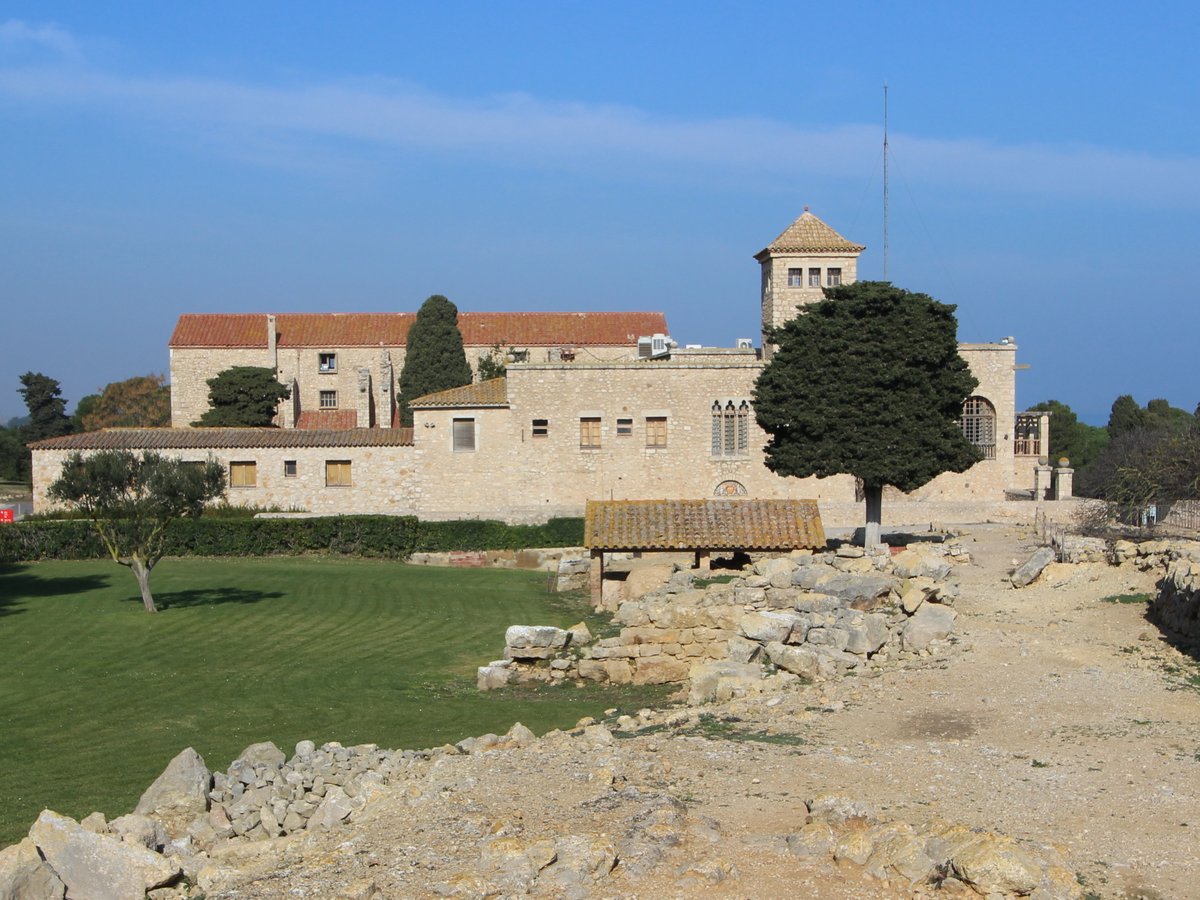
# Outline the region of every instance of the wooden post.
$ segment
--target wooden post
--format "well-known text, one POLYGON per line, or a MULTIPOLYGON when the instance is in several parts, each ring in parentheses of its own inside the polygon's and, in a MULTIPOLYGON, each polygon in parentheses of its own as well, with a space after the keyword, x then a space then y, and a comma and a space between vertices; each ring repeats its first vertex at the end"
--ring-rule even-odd
POLYGON ((592 548, 589 575, 589 581, 591 600, 594 608, 598 610, 602 608, 603 600, 603 550, 592 548))
POLYGON ((711 561, 710 550, 706 549, 697 549, 695 552, 695 568, 701 571, 711 571, 711 561))

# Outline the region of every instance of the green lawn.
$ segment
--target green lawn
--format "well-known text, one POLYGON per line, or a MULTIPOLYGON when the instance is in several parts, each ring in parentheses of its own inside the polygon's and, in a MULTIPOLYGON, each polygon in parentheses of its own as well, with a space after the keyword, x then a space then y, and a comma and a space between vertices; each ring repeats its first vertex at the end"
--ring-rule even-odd
POLYGON ((514 623, 570 625, 582 618, 587 606, 545 593, 546 575, 509 571, 412 567, 392 562, 303 557, 297 558, 167 560, 151 579, 160 613, 144 613, 132 574, 111 562, 59 562, 0 566, 0 847, 20 838, 43 807, 78 818, 97 808, 111 817, 128 811, 170 758, 186 746, 195 746, 213 769, 223 769, 249 743, 271 739, 289 754, 297 740, 374 742, 386 747, 423 748, 490 731, 503 734, 517 719, 540 733, 611 706, 649 702, 654 695, 625 694, 625 704, 601 689, 508 690, 481 694, 474 690, 474 667, 501 654, 504 628, 514 623))

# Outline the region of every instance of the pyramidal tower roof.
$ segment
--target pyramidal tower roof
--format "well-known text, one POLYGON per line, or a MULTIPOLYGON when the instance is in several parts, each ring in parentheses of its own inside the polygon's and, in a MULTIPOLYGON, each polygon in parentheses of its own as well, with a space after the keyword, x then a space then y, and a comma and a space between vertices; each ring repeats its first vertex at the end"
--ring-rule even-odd
POLYGON ((857 254, 864 250, 865 246, 854 243, 846 239, 808 210, 807 205, 803 213, 769 245, 757 254, 755 258, 760 260, 772 254, 783 253, 848 253, 857 254))

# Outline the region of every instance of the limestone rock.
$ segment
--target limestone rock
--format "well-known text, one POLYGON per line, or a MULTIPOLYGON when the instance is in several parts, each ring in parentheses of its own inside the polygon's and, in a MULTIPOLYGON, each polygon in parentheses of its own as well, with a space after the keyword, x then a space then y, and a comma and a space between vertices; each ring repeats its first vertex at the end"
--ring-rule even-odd
POLYGON ((207 794, 212 785, 212 775, 201 756, 192 748, 188 746, 168 763, 167 767, 142 795, 134 810, 135 814, 152 816, 161 821, 172 835, 181 833, 191 820, 206 813, 208 806, 207 794))
POLYGON ((253 744, 245 748, 239 756, 238 761, 254 766, 264 766, 272 768, 278 768, 284 764, 287 756, 272 742, 268 741, 253 744))
POLYGON ((566 629, 570 635, 570 646, 581 646, 590 643, 594 638, 585 622, 582 621, 566 629))
POLYGON ((41 858, 34 844, 28 837, 18 843, 0 850, 0 900, 63 900, 66 888, 64 884, 49 866, 41 858))
POLYGON ((689 705, 697 705, 725 699, 749 692, 750 688, 763 680, 763 668, 757 664, 740 663, 732 661, 718 661, 697 666, 692 670, 688 701, 689 705))
POLYGON ((893 557, 892 562, 894 573, 901 578, 926 577, 938 580, 944 579, 950 574, 951 568, 942 556, 909 548, 893 557))
POLYGON ((1041 547, 1023 564, 1016 569, 1010 577, 1011 583, 1016 587, 1024 587, 1036 580, 1047 566, 1055 560, 1054 551, 1048 547, 1041 547))
POLYGON ((162 848, 167 842, 167 837, 160 824, 148 816, 136 814, 131 814, 116 818, 108 825, 108 831, 121 837, 124 841, 142 846, 156 851, 162 848))
POLYGON ((795 617, 787 613, 777 612, 749 612, 740 617, 737 623, 737 632, 744 637, 754 641, 765 643, 773 641, 786 642, 796 622, 795 617))
POLYGON ((491 690, 508 684, 516 674, 514 670, 507 665, 507 660, 501 663, 493 663, 486 666, 477 667, 477 689, 481 691, 491 690))
POLYGON ((823 859, 832 849, 835 842, 835 835, 830 825, 819 821, 806 824, 797 832, 787 836, 785 843, 790 853, 805 859, 823 859))
POLYGON ((561 649, 566 646, 570 640, 570 633, 566 630, 551 626, 536 626, 514 625, 506 629, 505 640, 506 647, 514 650, 531 649, 561 649))
POLYGON ((45 809, 31 828, 30 838, 56 874, 66 885, 70 896, 95 900, 140 900, 148 890, 169 884, 183 873, 179 866, 148 849, 125 842, 110 836, 97 835, 85 830, 74 820, 45 809))
POLYGON ((902 635, 902 645, 905 650, 918 651, 927 648, 931 641, 944 639, 952 633, 957 613, 948 607, 934 604, 924 604, 917 611, 903 626, 902 635))
POLYGON ((995 893, 1024 895, 1032 892, 1042 880, 1041 867, 1036 859, 1017 845, 1010 839, 992 835, 984 835, 953 856, 950 865, 956 877, 973 886, 984 895, 995 893))
POLYGON ((809 646, 790 646, 775 641, 766 645, 767 657, 778 667, 806 679, 813 680, 817 679, 820 673, 819 654, 809 646))
POLYGON ((634 684, 662 684, 682 681, 687 679, 690 667, 688 662, 660 654, 659 656, 641 657, 636 660, 632 680, 634 684))
POLYGON ((892 590, 894 583, 892 578, 879 575, 842 573, 821 577, 815 587, 820 592, 847 601, 875 600, 886 595, 892 590))

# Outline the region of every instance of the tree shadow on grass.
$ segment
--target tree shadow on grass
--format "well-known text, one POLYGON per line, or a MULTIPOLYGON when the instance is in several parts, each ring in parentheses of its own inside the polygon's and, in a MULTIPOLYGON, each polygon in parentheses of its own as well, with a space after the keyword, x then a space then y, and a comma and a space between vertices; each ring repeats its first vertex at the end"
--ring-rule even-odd
MULTIPOLYGON (((247 590, 234 587, 213 587, 167 592, 154 592, 155 603, 159 610, 176 609, 231 603, 247 604, 285 596, 282 592, 274 591, 270 592, 247 590)), ((135 595, 126 599, 141 604, 141 596, 135 595)))
POLYGON ((87 592, 109 586, 112 578, 106 574, 91 574, 75 576, 42 576, 37 574, 34 566, 25 564, 0 565, 0 617, 26 611, 19 604, 34 598, 55 597, 87 592))

